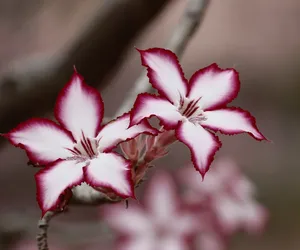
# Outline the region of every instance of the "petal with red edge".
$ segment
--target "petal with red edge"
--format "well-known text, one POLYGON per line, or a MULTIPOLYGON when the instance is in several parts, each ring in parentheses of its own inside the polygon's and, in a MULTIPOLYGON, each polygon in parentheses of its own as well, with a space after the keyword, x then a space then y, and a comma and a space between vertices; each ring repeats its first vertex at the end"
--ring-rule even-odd
POLYGON ((244 132, 248 133, 253 137, 258 140, 267 140, 259 131, 256 125, 255 118, 248 112, 238 108, 227 108, 225 109, 221 109, 212 111, 208 111, 204 112, 204 116, 207 118, 205 121, 201 121, 201 125, 215 131, 219 131, 225 134, 235 134, 244 132))
POLYGON ((181 97, 185 97, 187 93, 187 81, 184 76, 182 69, 175 54, 169 50, 157 48, 153 48, 146 50, 139 50, 141 55, 142 65, 147 67, 149 80, 153 87, 157 89, 160 94, 164 96, 175 105, 179 104, 181 97))
POLYGON ((92 186, 106 189, 111 190, 121 197, 125 198, 134 196, 133 183, 131 179, 130 162, 115 153, 100 153, 97 157, 91 160, 89 165, 84 169, 84 173, 86 178, 86 182, 92 186))
POLYGON ((141 234, 139 235, 143 235, 153 230, 151 221, 149 217, 141 208, 141 207, 131 203, 129 208, 127 210, 124 206, 124 204, 110 205, 104 208, 104 217, 108 224, 115 230, 123 234, 136 235, 141 234))
POLYGON ((104 110, 102 98, 97 90, 87 85, 84 81, 83 77, 78 74, 75 69, 74 74, 69 82, 63 89, 60 93, 57 100, 55 108, 55 115, 57 120, 67 129, 72 132, 73 136, 78 142, 82 136, 82 131, 86 137, 95 137, 99 131, 101 123, 103 116, 103 110, 104 110))
POLYGON ((64 159, 72 155, 67 148, 72 148, 74 141, 70 133, 62 128, 52 121, 47 119, 40 119, 34 118, 20 124, 14 129, 5 135, 10 141, 13 145, 25 149, 30 160, 34 163, 38 163, 42 165, 55 161, 59 159, 64 159))
POLYGON ((218 67, 216 63, 209 66, 198 71, 191 77, 190 82, 190 87, 188 97, 192 99, 197 99, 201 97, 199 104, 202 109, 214 109, 218 107, 222 107, 232 101, 237 95, 239 91, 240 87, 240 83, 238 73, 233 69, 229 69, 223 70, 218 67))
POLYGON ((151 116, 155 116, 159 118, 163 124, 167 129, 175 128, 178 124, 179 121, 183 119, 183 116, 178 112, 177 108, 165 99, 154 95, 143 93, 144 94, 139 94, 135 102, 134 107, 131 112, 131 117, 130 126, 137 124, 141 121, 146 118, 150 118, 151 116))
POLYGON ((158 131, 150 126, 150 124, 145 120, 140 123, 140 124, 132 126, 133 127, 128 128, 130 123, 130 113, 125 113, 125 114, 110 122, 103 127, 97 136, 97 140, 99 140, 99 144, 98 149, 101 151, 107 151, 111 149, 121 142, 135 137, 142 133, 157 135, 158 131))
POLYGON ((182 142, 188 146, 191 152, 191 157, 195 168, 199 171, 203 178, 206 172, 207 172, 217 150, 221 147, 221 143, 218 138, 218 137, 207 131, 199 125, 188 122, 181 123, 176 131, 176 135, 178 140, 182 142))
POLYGON ((59 204, 60 200, 59 201, 60 196, 67 188, 71 188, 76 185, 80 184, 83 180, 83 167, 87 164, 84 162, 78 162, 74 160, 69 160, 65 161, 61 160, 54 163, 48 167, 38 172, 35 176, 36 181, 37 185, 37 198, 39 206, 42 210, 43 214, 48 211, 54 209, 59 204))
POLYGON ((166 173, 161 171, 161 172, 156 174, 150 181, 148 188, 145 195, 145 205, 149 210, 149 212, 154 216, 151 216, 159 221, 172 222, 176 213, 178 209, 179 203, 177 195, 176 185, 170 176, 166 173))

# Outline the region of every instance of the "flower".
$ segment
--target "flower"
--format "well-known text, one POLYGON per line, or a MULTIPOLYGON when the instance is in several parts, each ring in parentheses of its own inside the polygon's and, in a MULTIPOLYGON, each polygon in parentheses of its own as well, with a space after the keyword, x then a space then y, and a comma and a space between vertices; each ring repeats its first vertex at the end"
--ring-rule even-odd
POLYGON ((149 124, 144 122, 139 125, 128 129, 129 121, 129 114, 125 114, 110 122, 104 126, 101 126, 104 111, 103 102, 101 97, 97 90, 87 85, 79 74, 75 71, 71 79, 59 94, 55 108, 55 116, 59 124, 47 119, 39 118, 31 119, 20 124, 14 129, 5 135, 13 145, 23 148, 26 152, 31 162, 47 166, 37 173, 35 177, 37 184, 37 199, 44 215, 46 211, 56 208, 60 203, 60 196, 68 189, 85 182, 92 187, 112 191, 122 198, 130 197, 134 196, 133 185, 131 178, 131 163, 116 153, 111 151, 118 143, 134 137, 142 133, 157 134, 156 130, 151 128, 149 124))
POLYGON ((110 205, 104 209, 104 218, 112 228, 118 232, 126 240, 121 242, 119 249, 126 250, 185 250, 190 249, 189 246, 191 239, 197 231, 198 225, 192 213, 188 212, 182 205, 181 201, 177 195, 177 191, 174 183, 171 177, 166 172, 158 172, 153 176, 145 193, 144 208, 135 204, 130 204, 127 210, 124 206, 116 205, 110 205))
POLYGON ((260 233, 264 228, 266 224, 268 216, 267 210, 255 200, 256 191, 252 182, 240 172, 236 164, 231 160, 227 158, 223 158, 216 161, 203 182, 195 175, 192 167, 185 168, 180 171, 178 176, 181 181, 187 188, 186 197, 185 201, 197 211, 194 207, 198 207, 199 214, 203 214, 203 211, 211 212, 215 220, 214 224, 216 224, 219 232, 223 235, 231 235, 239 230, 244 230, 250 233, 260 233))
POLYGON ((225 106, 236 97, 240 88, 240 84, 237 72, 233 69, 222 70, 215 63, 196 72, 189 81, 185 78, 181 67, 175 54, 168 50, 156 48, 145 50, 139 50, 143 66, 147 67, 149 80, 153 87, 157 89, 160 95, 158 96, 145 93, 140 94, 137 98, 132 111, 130 125, 134 125, 149 117, 154 116, 158 117, 166 129, 175 129, 176 135, 178 139, 189 147, 195 168, 200 172, 203 178, 211 163, 217 150, 221 147, 221 143, 216 135, 207 130, 218 131, 225 134, 234 134, 246 132, 258 140, 262 140, 266 139, 258 130, 255 123, 255 119, 246 111, 239 108, 225 106))

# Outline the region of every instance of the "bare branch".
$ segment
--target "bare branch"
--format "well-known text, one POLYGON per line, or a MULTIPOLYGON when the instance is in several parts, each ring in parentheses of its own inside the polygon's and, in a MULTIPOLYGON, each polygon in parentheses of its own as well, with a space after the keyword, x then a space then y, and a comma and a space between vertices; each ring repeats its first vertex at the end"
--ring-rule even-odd
MULTIPOLYGON (((173 51, 180 59, 188 43, 195 32, 199 26, 204 16, 205 11, 208 5, 209 0, 189 0, 188 2, 182 18, 174 31, 169 41, 167 42, 166 47, 173 51)), ((131 109, 135 99, 138 94, 143 92, 147 92, 151 90, 151 86, 144 71, 139 78, 138 78, 129 94, 126 98, 124 102, 120 107, 115 116, 119 116, 131 109)))

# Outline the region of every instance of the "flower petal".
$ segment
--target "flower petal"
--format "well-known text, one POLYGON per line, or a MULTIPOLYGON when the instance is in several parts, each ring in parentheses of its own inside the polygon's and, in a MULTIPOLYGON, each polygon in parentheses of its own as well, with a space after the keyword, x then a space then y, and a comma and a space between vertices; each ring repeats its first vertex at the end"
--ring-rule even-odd
POLYGON ((110 122, 103 127, 97 136, 97 140, 99 140, 99 145, 98 149, 101 151, 109 151, 119 143, 135 137, 142 133, 157 135, 158 131, 150 126, 150 124, 145 120, 139 124, 128 128, 130 123, 130 113, 125 113, 125 114, 110 122))
POLYGON ((254 201, 254 199, 250 205, 249 203, 247 207, 246 205, 244 210, 246 214, 245 217, 244 225, 243 225, 246 231, 252 234, 258 234, 264 231, 264 230, 269 218, 269 214, 266 208, 254 201))
POLYGON ((131 179, 130 163, 120 156, 115 153, 100 153, 97 157, 91 160, 89 165, 84 169, 84 173, 86 178, 86 182, 92 186, 96 188, 98 187, 111 190, 121 197, 125 198, 134 196, 133 183, 131 179))
POLYGON ((42 165, 61 159, 71 156, 70 151, 66 148, 72 148, 74 141, 70 133, 62 128, 52 121, 47 119, 39 119, 35 118, 26 121, 20 124, 14 129, 4 136, 8 138, 12 144, 18 147, 25 149, 30 160, 34 163, 38 163, 42 165))
POLYGON ((124 242, 125 241, 120 242, 119 246, 116 248, 119 250, 152 250, 156 249, 155 246, 155 238, 152 238, 146 235, 142 235, 144 236, 134 237, 132 237, 124 242))
POLYGON ((148 188, 145 194, 145 206, 149 209, 149 213, 153 215, 152 217, 160 223, 164 223, 165 222, 170 223, 174 220, 174 215, 176 215, 178 210, 179 202, 177 194, 176 186, 174 182, 170 176, 166 173, 161 171, 162 172, 156 174, 150 181, 148 188))
POLYGON ((196 125, 190 122, 182 122, 176 131, 176 135, 179 140, 188 146, 191 152, 191 157, 195 168, 199 171, 203 179, 205 174, 208 170, 210 165, 214 158, 214 155, 219 148, 221 147, 221 143, 216 135, 214 135, 208 131, 207 132, 204 128, 197 124, 196 125))
POLYGON ((196 244, 198 250, 199 247, 199 249, 218 250, 226 250, 227 248, 227 242, 220 236, 218 232, 217 232, 211 231, 213 232, 203 232, 197 237, 196 244))
POLYGON ((158 241, 159 245, 156 249, 163 250, 186 250, 190 249, 186 243, 183 238, 176 236, 178 235, 173 235, 169 236, 166 236, 160 239, 160 241, 158 241))
POLYGON ((67 189, 79 184, 83 181, 83 167, 86 165, 84 161, 79 163, 74 160, 67 161, 59 160, 48 167, 38 172, 35 176, 36 181, 37 185, 37 200, 43 214, 48 211, 54 209, 59 203, 59 198, 62 193, 67 189))
POLYGON ((153 48, 146 50, 139 50, 141 55, 142 65, 147 67, 148 73, 147 75, 152 86, 157 89, 160 94, 165 97, 175 105, 179 103, 181 96, 185 97, 187 93, 187 81, 184 76, 182 69, 175 54, 169 50, 162 49, 158 48, 153 48))
POLYGON ((101 122, 103 117, 103 110, 104 110, 102 98, 97 90, 87 85, 84 81, 83 77, 78 74, 76 70, 69 82, 63 89, 60 93, 57 100, 55 108, 55 116, 58 121, 67 129, 72 132, 73 136, 78 142, 82 135, 82 131, 86 137, 95 137, 99 131, 101 122))
POLYGON ((244 215, 242 203, 241 203, 229 196, 225 194, 221 195, 218 195, 218 199, 214 199, 213 204, 213 208, 215 211, 217 218, 218 223, 223 233, 228 234, 230 235, 238 230, 242 223, 244 218, 243 219, 244 215))
POLYGON ((150 118, 151 116, 155 116, 159 118, 163 124, 167 129, 175 128, 178 124, 178 122, 184 117, 178 112, 177 108, 165 99, 154 95, 143 93, 144 94, 139 94, 135 102, 134 107, 131 112, 131 117, 130 126, 137 124, 145 118, 150 118))
POLYGON ((201 97, 199 104, 203 110, 209 109, 213 109, 224 106, 233 100, 237 95, 239 91, 240 87, 239 77, 237 72, 233 69, 229 69, 223 70, 218 67, 216 63, 209 66, 198 71, 191 77, 190 82, 190 87, 188 97, 192 99, 197 99, 201 97))
POLYGON ((234 134, 246 132, 256 139, 259 140, 267 140, 259 131, 256 125, 255 118, 248 112, 239 108, 225 108, 227 109, 222 109, 211 111, 207 111, 203 113, 207 119, 205 121, 201 121, 201 125, 215 131, 219 131, 225 134, 234 134))
POLYGON ((136 236, 136 237, 145 235, 153 230, 151 221, 149 217, 140 207, 135 204, 131 203, 127 210, 123 204, 109 205, 105 207, 103 211, 104 215, 104 218, 109 225, 115 230, 122 234, 130 236, 136 236))

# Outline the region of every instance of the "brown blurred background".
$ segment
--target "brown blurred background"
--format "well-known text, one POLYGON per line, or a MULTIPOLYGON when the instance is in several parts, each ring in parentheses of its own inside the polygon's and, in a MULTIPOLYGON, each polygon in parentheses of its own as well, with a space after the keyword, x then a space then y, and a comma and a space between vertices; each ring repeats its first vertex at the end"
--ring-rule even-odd
MULTIPOLYGON (((182 61, 182 65, 188 78, 196 70, 216 61, 222 67, 234 67, 239 71, 242 85, 240 94, 233 104, 248 110, 256 117, 259 128, 273 143, 257 142, 247 135, 223 136, 223 147, 216 156, 226 155, 235 158, 248 176, 258 185, 259 200, 269 208, 271 215, 270 222, 264 236, 257 238, 243 235, 236 238, 231 249, 266 249, 279 250, 283 249, 300 250, 300 202, 299 161, 296 157, 300 140, 299 93, 300 69, 300 2, 296 0, 225 0, 212 0, 205 14, 203 22, 186 49, 182 61)), ((112 116, 139 75, 142 71, 139 56, 134 47, 146 48, 164 45, 183 13, 187 0, 164 1, 160 0, 63 0, 42 1, 34 0, 0 0, 0 132, 6 132, 21 121, 33 116, 51 117, 55 98, 59 90, 69 78, 74 64, 90 84, 98 87, 104 99, 106 116, 112 116)), ((20 237, 34 240, 37 221, 40 215, 35 199, 34 169, 26 166, 27 159, 24 152, 11 146, 2 138, 0 142, 0 249, 9 249, 7 244, 20 237)), ((71 208, 70 213, 55 218, 50 228, 50 244, 69 246, 73 249, 84 249, 83 244, 99 242, 100 249, 107 249, 111 236, 104 226, 92 219, 97 215, 97 208, 77 208, 71 208)), ((188 161, 189 154, 187 149, 175 144, 171 154, 157 163, 158 167, 176 169, 188 161)))

